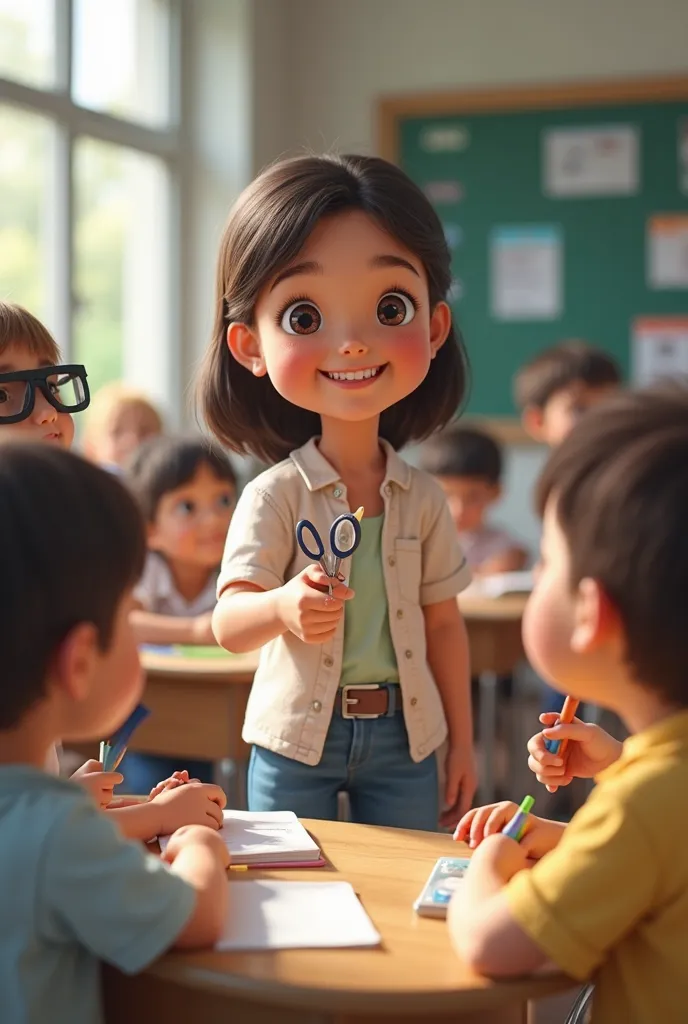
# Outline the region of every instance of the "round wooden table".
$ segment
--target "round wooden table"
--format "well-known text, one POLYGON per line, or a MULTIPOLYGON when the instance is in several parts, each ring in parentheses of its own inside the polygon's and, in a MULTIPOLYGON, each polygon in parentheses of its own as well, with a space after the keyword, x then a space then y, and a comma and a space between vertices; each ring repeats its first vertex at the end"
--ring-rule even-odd
POLYGON ((466 848, 444 835, 335 822, 304 821, 330 862, 325 869, 230 873, 230 887, 258 877, 325 882, 340 878, 351 882, 383 940, 378 949, 289 950, 242 953, 201 952, 168 954, 137 978, 127 978, 109 969, 106 978, 107 1024, 188 1024, 196 1020, 209 1024, 354 1024, 369 1024, 382 1020, 419 1024, 431 1021, 514 1024, 526 1020, 526 1002, 569 988, 575 983, 560 973, 495 983, 473 974, 451 950, 445 921, 419 918, 411 907, 438 856, 466 855, 466 848))

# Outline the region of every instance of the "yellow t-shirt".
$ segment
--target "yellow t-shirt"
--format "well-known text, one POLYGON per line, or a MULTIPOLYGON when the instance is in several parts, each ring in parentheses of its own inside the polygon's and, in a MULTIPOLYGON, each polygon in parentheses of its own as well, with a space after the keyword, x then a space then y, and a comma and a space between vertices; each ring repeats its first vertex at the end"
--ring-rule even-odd
POLYGON ((558 846, 531 870, 519 873, 504 890, 511 910, 518 923, 556 965, 577 979, 594 978, 593 1024, 686 1024, 688 1011, 688 711, 684 711, 626 740, 621 758, 597 777, 599 784, 567 828, 558 846))

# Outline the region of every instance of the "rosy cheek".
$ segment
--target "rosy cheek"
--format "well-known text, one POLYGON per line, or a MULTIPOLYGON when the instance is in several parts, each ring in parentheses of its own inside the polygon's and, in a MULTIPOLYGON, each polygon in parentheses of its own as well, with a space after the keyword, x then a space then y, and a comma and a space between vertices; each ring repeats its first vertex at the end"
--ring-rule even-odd
POLYGON ((271 381, 278 392, 288 399, 299 391, 306 381, 310 380, 318 367, 318 351, 314 345, 303 342, 299 344, 291 344, 283 346, 277 356, 268 360, 268 373, 271 381))
POLYGON ((400 371, 419 377, 419 384, 427 372, 430 361, 430 351, 427 330, 409 328, 396 330, 389 327, 391 337, 386 341, 389 354, 394 360, 400 371))

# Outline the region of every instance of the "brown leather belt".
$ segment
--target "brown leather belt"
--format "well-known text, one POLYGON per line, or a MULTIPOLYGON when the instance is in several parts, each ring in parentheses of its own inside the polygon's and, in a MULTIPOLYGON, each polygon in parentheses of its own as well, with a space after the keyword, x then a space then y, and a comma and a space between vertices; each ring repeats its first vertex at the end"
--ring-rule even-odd
POLYGON ((339 712, 344 718, 377 718, 385 716, 391 717, 397 710, 401 710, 401 696, 399 686, 394 684, 362 684, 360 685, 345 685, 338 690, 335 702, 335 711, 339 712))

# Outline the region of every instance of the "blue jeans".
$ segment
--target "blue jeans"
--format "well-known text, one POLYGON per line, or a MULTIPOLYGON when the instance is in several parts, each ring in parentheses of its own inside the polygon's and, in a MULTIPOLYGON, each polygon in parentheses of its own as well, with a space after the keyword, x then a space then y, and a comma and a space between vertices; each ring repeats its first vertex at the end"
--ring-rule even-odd
POLYGON ((191 778, 197 778, 202 782, 213 782, 213 761, 188 759, 183 757, 173 758, 136 753, 127 751, 118 769, 124 776, 124 783, 117 788, 116 795, 125 794, 147 795, 161 781, 171 776, 174 771, 186 769, 191 778))
POLYGON ((439 807, 437 763, 434 753, 417 763, 411 759, 403 714, 399 709, 393 716, 374 719, 344 719, 338 711, 333 714, 320 763, 314 767, 254 745, 251 752, 248 773, 248 806, 251 811, 291 810, 299 817, 336 820, 339 791, 346 791, 349 796, 352 820, 360 823, 432 831, 438 829, 439 807))

